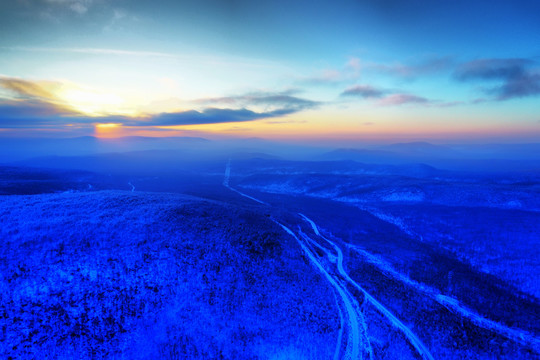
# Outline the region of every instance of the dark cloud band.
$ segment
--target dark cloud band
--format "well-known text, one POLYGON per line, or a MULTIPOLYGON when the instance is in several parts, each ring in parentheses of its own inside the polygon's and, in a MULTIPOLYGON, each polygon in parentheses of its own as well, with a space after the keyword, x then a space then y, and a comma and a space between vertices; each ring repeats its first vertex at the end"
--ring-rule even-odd
POLYGON ((458 81, 495 82, 500 84, 485 88, 485 93, 492 96, 494 100, 503 100, 540 95, 540 70, 534 68, 535 62, 529 59, 517 58, 510 59, 481 59, 465 63, 458 67, 454 75, 458 81))

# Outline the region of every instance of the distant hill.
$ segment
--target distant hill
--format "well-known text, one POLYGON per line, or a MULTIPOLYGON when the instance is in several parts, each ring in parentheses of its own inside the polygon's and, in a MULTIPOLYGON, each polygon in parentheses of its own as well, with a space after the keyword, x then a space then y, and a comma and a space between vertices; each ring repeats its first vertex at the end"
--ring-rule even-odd
POLYGON ((320 156, 320 160, 351 160, 374 164, 391 164, 395 165, 412 164, 424 164, 442 169, 463 171, 486 172, 536 171, 540 171, 540 144, 507 144, 477 145, 435 145, 424 142, 415 142, 411 143, 401 143, 357 149, 353 148, 342 148, 324 153, 320 156))
POLYGON ((111 139, 107 139, 90 136, 66 138, 2 138, 0 142, 0 162, 7 163, 42 156, 71 156, 86 155, 102 153, 136 151, 149 150, 182 149, 187 147, 194 148, 201 147, 206 145, 211 142, 203 138, 191 137, 168 137, 164 138, 146 137, 127 137, 111 139))
POLYGON ((94 358, 96 353, 108 358, 151 359, 255 359, 265 357, 278 359, 293 358, 328 359, 334 351, 340 325, 333 294, 323 278, 303 258, 298 244, 262 212, 177 194, 156 194, 120 191, 85 192, 1 197, 0 258, 10 261, 0 261, 0 285, 3 303, 0 329, 5 329, 0 350, 0 358, 94 358), (316 357, 309 357, 313 349, 317 349, 316 357))
POLYGON ((459 156, 459 152, 450 146, 442 145, 436 145, 426 142, 411 142, 407 143, 398 143, 375 147, 383 151, 387 151, 399 154, 406 155, 418 155, 416 156, 424 155, 428 155, 432 156, 436 154, 443 157, 454 156, 454 157, 459 156))

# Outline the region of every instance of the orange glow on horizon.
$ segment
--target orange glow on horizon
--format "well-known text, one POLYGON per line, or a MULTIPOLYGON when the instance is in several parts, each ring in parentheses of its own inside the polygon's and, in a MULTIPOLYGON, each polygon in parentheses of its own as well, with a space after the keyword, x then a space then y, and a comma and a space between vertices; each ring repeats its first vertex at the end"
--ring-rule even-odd
POLYGON ((441 123, 436 121, 430 121, 431 116, 402 119, 398 119, 394 116, 375 116, 366 112, 354 114, 343 112, 337 115, 318 111, 306 111, 305 113, 279 118, 262 119, 253 121, 188 125, 164 126, 125 126, 119 123, 95 123, 95 133, 97 137, 110 138, 129 136, 168 137, 190 136, 214 139, 237 138, 248 138, 252 137, 280 141, 317 141, 325 139, 334 141, 379 140, 384 141, 396 139, 415 141, 419 139, 426 140, 431 139, 435 141, 477 139, 497 137, 523 138, 539 133, 540 129, 537 124, 514 124, 510 125, 502 123, 496 124, 478 119, 480 121, 458 121, 441 123), (336 119, 330 124, 329 119, 336 119))
POLYGON ((113 123, 97 123, 99 124, 95 124, 95 135, 100 138, 109 138, 120 137, 125 135, 121 124, 113 123))

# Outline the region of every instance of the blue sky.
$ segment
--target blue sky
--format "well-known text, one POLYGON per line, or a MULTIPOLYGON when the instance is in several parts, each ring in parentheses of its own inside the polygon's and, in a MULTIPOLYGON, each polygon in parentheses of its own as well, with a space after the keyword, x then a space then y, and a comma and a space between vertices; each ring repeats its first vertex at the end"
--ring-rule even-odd
POLYGON ((0 4, 0 134, 5 136, 38 135, 51 136, 106 135, 99 128, 110 129, 110 136, 137 134, 162 136, 194 134, 213 136, 250 136, 295 139, 328 137, 338 139, 391 138, 424 139, 505 137, 513 141, 540 140, 540 3, 533 1, 402 1, 384 0, 362 1, 160 1, 94 0, 17 0, 0 4))

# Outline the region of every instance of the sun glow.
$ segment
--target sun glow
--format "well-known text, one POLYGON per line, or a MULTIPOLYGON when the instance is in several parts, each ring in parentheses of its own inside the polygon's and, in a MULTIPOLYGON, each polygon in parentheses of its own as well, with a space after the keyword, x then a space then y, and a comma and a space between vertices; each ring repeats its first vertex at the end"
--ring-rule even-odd
POLYGON ((134 111, 127 109, 124 99, 117 95, 109 93, 105 93, 87 89, 75 88, 68 88, 59 93, 58 96, 69 107, 79 112, 88 116, 119 115, 134 115, 134 111))
POLYGON ((95 135, 98 137, 102 138, 106 138, 117 137, 122 136, 123 131, 122 130, 122 126, 121 124, 113 123, 97 123, 99 124, 95 124, 95 135))

